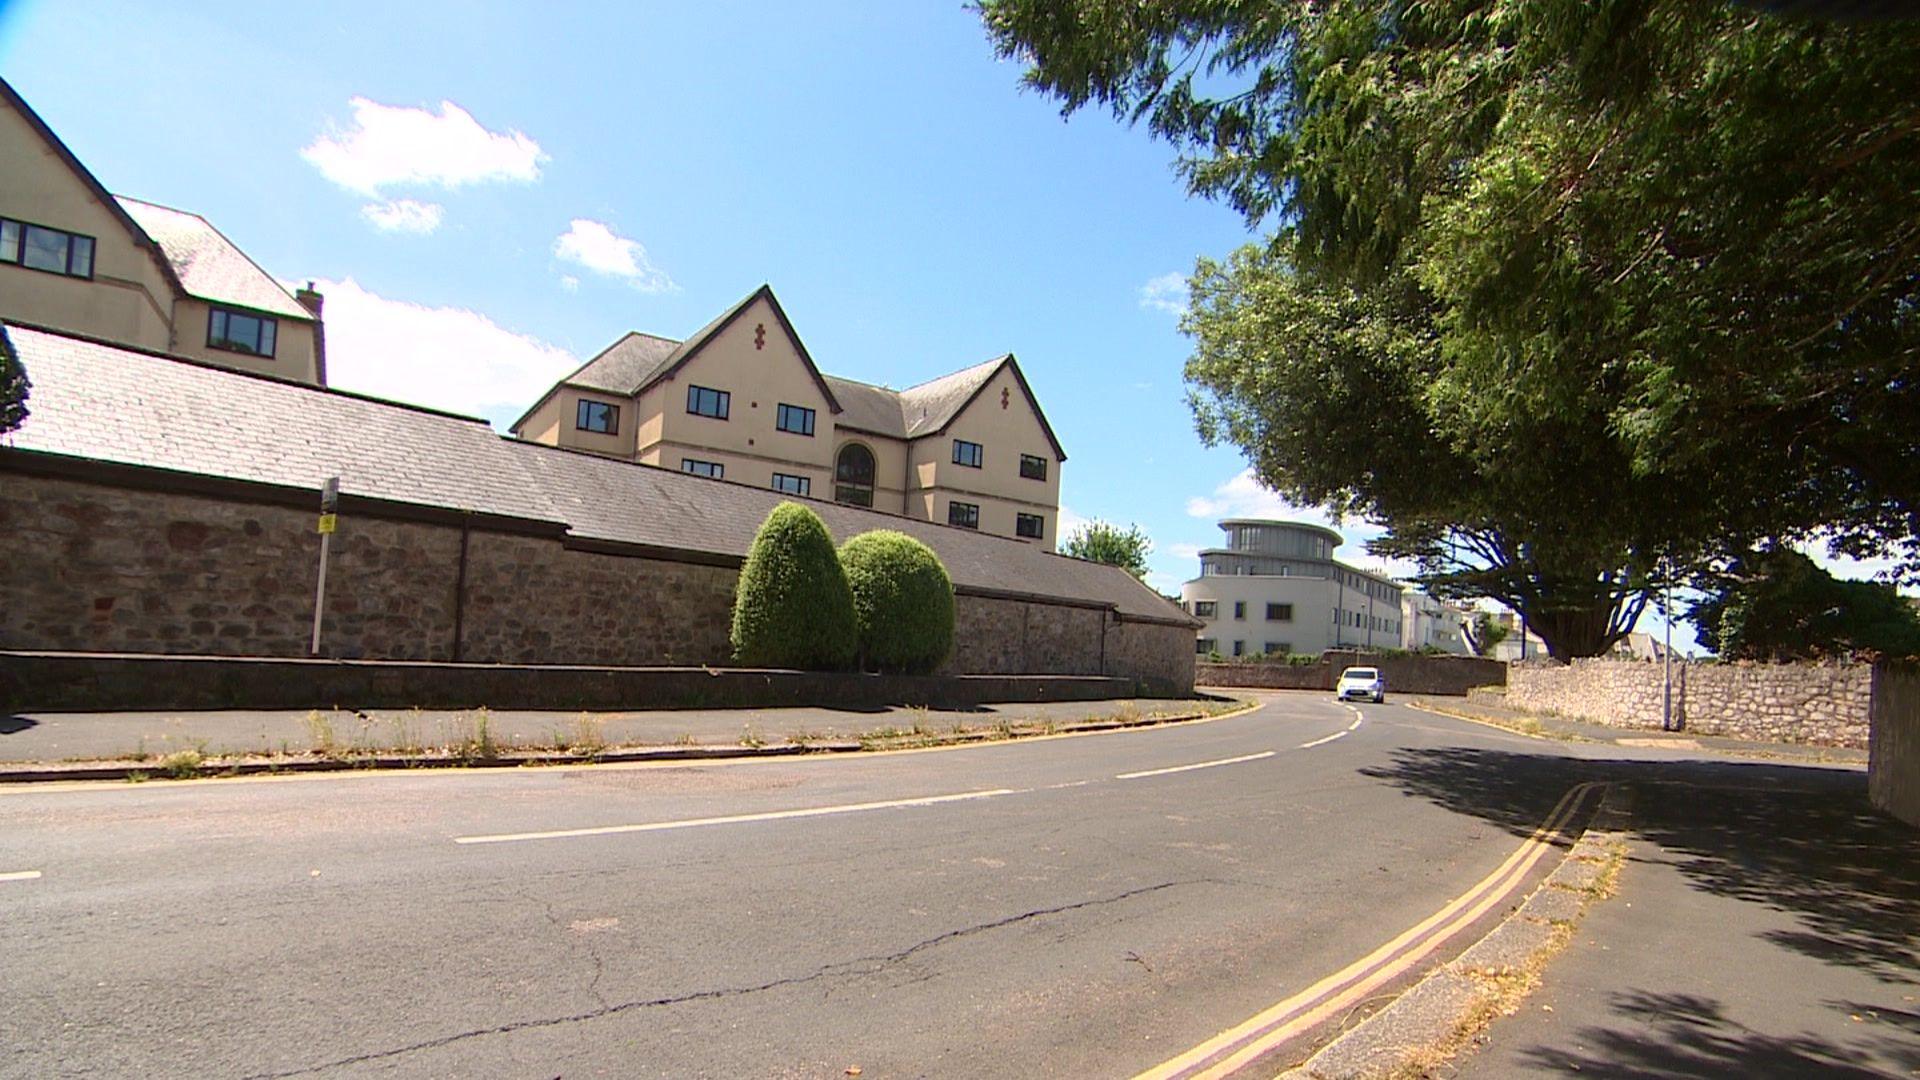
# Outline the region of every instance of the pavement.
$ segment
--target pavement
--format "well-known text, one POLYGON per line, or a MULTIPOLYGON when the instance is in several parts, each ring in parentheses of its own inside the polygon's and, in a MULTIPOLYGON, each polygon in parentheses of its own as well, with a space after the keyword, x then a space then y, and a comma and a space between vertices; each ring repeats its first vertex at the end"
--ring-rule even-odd
POLYGON ((343 754, 403 750, 442 750, 479 742, 481 730, 499 748, 726 747, 869 740, 906 735, 932 736, 1001 728, 1032 728, 1185 715, 1231 706, 1231 698, 1183 700, 1154 699, 985 705, 969 710, 792 708, 631 711, 443 710, 239 710, 84 713, 29 713, 0 717, 0 762, 156 760, 185 750, 208 756, 241 755, 343 754))
MULTIPOLYGON (((1294 1065, 1500 922, 1556 863, 1515 864, 1532 835, 1584 782, 1631 782, 1640 792, 1701 787, 1808 794, 1790 810, 1830 807, 1789 850, 1804 857, 1865 802, 1858 768, 1734 761, 1685 750, 1539 740, 1394 704, 1345 708, 1318 694, 1263 693, 1258 711, 1190 724, 922 751, 679 764, 352 773, 175 782, 0 785, 0 998, 8 1018, 0 1076, 802 1076, 1132 1075, 1177 1060, 1257 1018, 1277 1042, 1251 1064, 1270 1075, 1294 1065), (1496 879, 1485 913, 1450 916, 1450 939, 1423 928, 1496 879)), ((1798 861, 1758 865, 1756 893, 1794 889, 1783 928, 1808 940, 1850 943, 1816 964, 1845 967, 1876 951, 1882 976, 1915 978, 1912 859, 1899 834, 1867 831, 1849 861, 1909 867, 1792 884, 1798 861)), ((1738 968, 1747 943, 1709 920, 1691 928, 1698 952, 1738 968)), ((1823 1001, 1824 984, 1803 974, 1779 993, 1823 1001)), ((1636 863, 1590 920, 1630 897, 1636 863)), ((1793 827, 1791 819, 1757 822, 1761 840, 1793 827)), ((1862 1005, 1898 1005, 1848 989, 1862 1005)))
POLYGON ((1618 895, 1592 908, 1565 951, 1546 968, 1541 985, 1513 1016, 1493 1023, 1476 1052, 1453 1062, 1444 1075, 1472 1080, 1525 1076, 1759 1078, 1920 1076, 1920 834, 1870 811, 1855 788, 1808 775, 1778 787, 1706 782, 1639 784, 1618 895))

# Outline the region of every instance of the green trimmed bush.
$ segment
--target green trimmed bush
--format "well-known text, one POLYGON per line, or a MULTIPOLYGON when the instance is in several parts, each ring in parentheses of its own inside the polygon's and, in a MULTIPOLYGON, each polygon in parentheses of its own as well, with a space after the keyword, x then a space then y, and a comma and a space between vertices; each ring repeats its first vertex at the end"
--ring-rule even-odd
POLYGON ((954 600, 951 579, 936 554, 922 542, 898 531, 878 530, 854 536, 840 548, 840 558, 853 593, 861 667, 870 670, 923 674, 935 671, 951 652, 954 634, 954 600))
POLYGON ((783 502, 770 513, 753 541, 738 579, 730 638, 736 662, 753 666, 796 668, 806 670, 841 670, 851 667, 856 657, 857 635, 852 593, 826 526, 814 512, 793 502, 783 502))

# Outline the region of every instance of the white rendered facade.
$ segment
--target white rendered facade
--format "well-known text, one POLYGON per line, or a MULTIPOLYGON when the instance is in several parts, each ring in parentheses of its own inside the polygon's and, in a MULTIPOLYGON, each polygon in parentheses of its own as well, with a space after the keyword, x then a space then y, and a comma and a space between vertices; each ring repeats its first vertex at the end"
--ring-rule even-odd
POLYGON ((1462 626, 1471 615, 1465 610, 1423 593, 1407 589, 1402 596, 1402 628, 1401 647, 1410 650, 1432 648, 1453 654, 1466 655, 1472 652, 1462 626))
POLYGON ((1182 608, 1205 624, 1196 634, 1196 651, 1203 655, 1216 652, 1225 657, 1281 653, 1317 654, 1335 648, 1396 648, 1401 646, 1402 587, 1388 578, 1338 562, 1331 555, 1343 539, 1334 531, 1310 524, 1256 519, 1228 519, 1219 524, 1228 533, 1228 547, 1201 551, 1201 575, 1182 585, 1182 608))

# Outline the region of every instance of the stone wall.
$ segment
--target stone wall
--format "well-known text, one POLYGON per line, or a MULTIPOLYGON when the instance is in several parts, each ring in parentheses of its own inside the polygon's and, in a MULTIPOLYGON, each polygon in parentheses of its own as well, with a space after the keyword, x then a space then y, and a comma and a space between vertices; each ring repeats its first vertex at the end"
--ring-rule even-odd
MULTIPOLYGON (((1770 664, 1691 662, 1673 664, 1673 712, 1681 731, 1754 740, 1866 748, 1873 689, 1872 667, 1864 664, 1770 664)), ((1550 661, 1515 663, 1508 674, 1506 702, 1512 707, 1560 714, 1622 727, 1659 730, 1663 719, 1663 664, 1611 659, 1585 659, 1566 664, 1550 661)))
MULTIPOLYGON (((348 659, 627 666, 725 664, 736 568, 721 559, 596 550, 564 542, 556 532, 468 522, 450 514, 400 514, 359 513, 342 515, 333 541, 322 635, 322 655, 348 659)), ((129 488, 8 472, 0 481, 0 533, 8 543, 0 567, 0 649, 305 658, 308 651, 319 550, 314 512, 267 501, 129 488)), ((1139 679, 1160 692, 1185 693, 1193 684, 1192 631, 1182 626, 1121 622, 1106 608, 972 594, 956 595, 956 650, 944 671, 950 674, 1107 674, 1139 679)))
POLYGON ((1920 828, 1920 663, 1885 663, 1876 668, 1870 744, 1869 791, 1874 806, 1920 828))
POLYGON ((1504 684, 1507 664, 1495 660, 1460 656, 1373 654, 1350 650, 1329 650, 1314 664, 1304 665, 1270 662, 1204 663, 1197 666, 1196 681, 1211 686, 1332 691, 1342 670, 1351 666, 1372 666, 1381 669, 1389 694, 1400 693, 1462 696, 1472 687, 1504 684))

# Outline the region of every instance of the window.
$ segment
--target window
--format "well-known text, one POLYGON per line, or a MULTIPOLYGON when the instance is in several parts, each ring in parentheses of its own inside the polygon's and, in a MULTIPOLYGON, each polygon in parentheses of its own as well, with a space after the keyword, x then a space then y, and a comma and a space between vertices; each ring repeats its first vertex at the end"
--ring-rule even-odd
POLYGON ((1040 457, 1023 453, 1020 457, 1020 475, 1024 478, 1044 481, 1047 477, 1047 459, 1040 457))
POLYGON ((810 478, 776 472, 772 476, 772 488, 785 493, 804 496, 810 495, 810 478))
POLYGON ((1245 655, 1245 642, 1242 640, 1237 640, 1233 642, 1232 653, 1233 657, 1240 657, 1245 655))
POLYGON ((1194 606, 1194 616, 1202 618, 1215 618, 1217 613, 1217 601, 1205 600, 1207 601, 1195 601, 1194 606))
POLYGON ((1016 534, 1021 537, 1039 539, 1043 537, 1044 531, 1044 520, 1042 516, 1019 513, 1016 517, 1016 534))
POLYGON ((1196 655, 1207 655, 1216 651, 1217 641, 1211 638, 1198 638, 1196 641, 1196 655))
POLYGON ((876 472, 874 456, 869 448, 856 443, 850 443, 840 450, 836 459, 834 498, 836 502, 870 508, 873 504, 874 485, 876 472))
POLYGON ((714 479, 724 479, 724 465, 720 463, 683 458, 681 465, 682 471, 688 473, 714 479))
POLYGON ((1267 603, 1266 608, 1266 620, 1271 621, 1293 621, 1293 605, 1289 603, 1267 603))
POLYGON ((9 219, 0 219, 0 262, 12 263, 39 270, 82 278, 92 278, 93 269, 94 238, 9 219))
POLYGON ((1233 606, 1234 618, 1243 620, 1246 616, 1246 603, 1243 601, 1235 601, 1233 606))
POLYGON ((977 504, 965 503, 956 501, 949 504, 949 524, 972 529, 979 529, 979 508, 977 504))
POLYGON ((1292 651, 1292 647, 1290 642, 1270 642, 1266 642, 1265 651, 1268 655, 1289 655, 1292 651))
POLYGON ((277 321, 271 318, 246 314, 214 307, 210 315, 207 345, 212 348, 239 352, 271 358, 275 352, 277 321))
POLYGON ((730 392, 697 386, 689 386, 687 413, 723 420, 729 419, 730 410, 730 392))
POLYGON ((576 428, 580 430, 612 435, 617 434, 619 410, 617 406, 601 402, 582 399, 577 404, 576 428))
POLYGON ((815 432, 815 410, 783 403, 778 406, 777 425, 778 430, 812 437, 815 432))
POLYGON ((953 443, 953 463, 981 469, 983 461, 983 449, 981 444, 956 439, 953 443))

